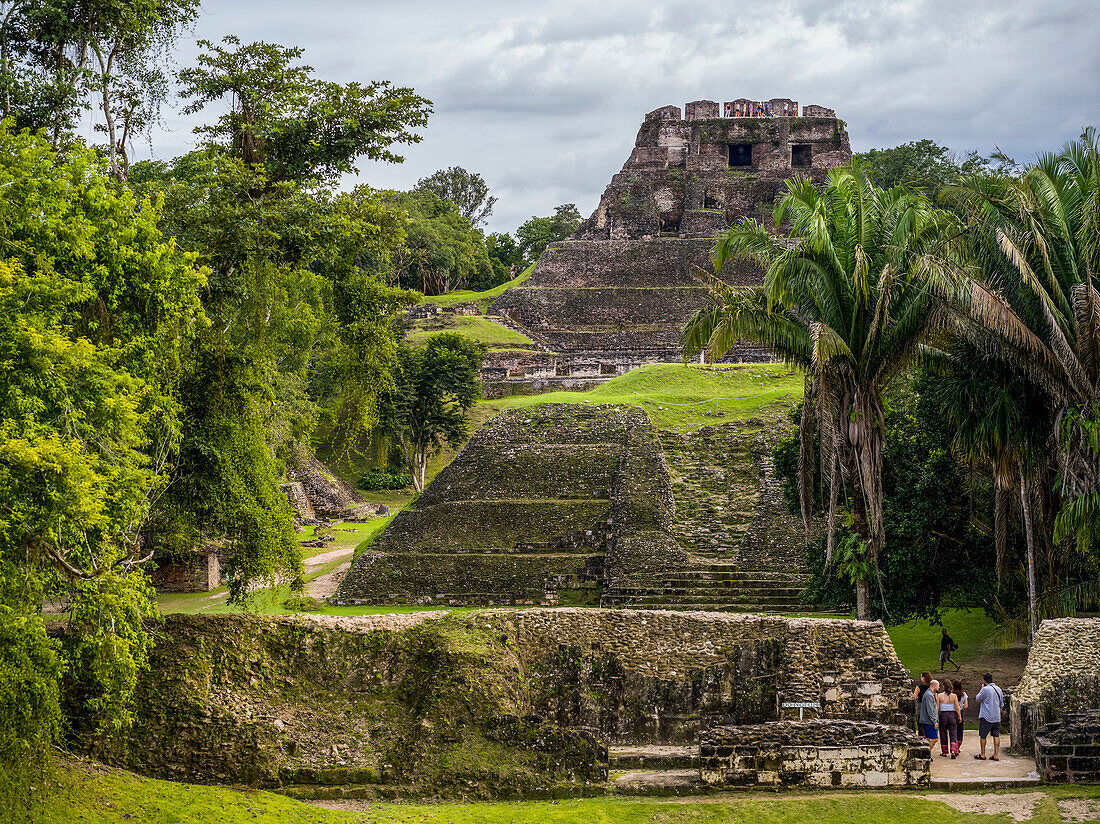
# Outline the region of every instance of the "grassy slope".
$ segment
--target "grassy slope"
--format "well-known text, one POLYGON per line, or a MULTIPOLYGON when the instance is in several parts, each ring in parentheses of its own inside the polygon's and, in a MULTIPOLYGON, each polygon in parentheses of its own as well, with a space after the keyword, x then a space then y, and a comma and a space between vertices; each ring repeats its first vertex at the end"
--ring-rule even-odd
POLYGON ((430 296, 425 297, 425 302, 445 306, 449 306, 461 303, 476 303, 481 313, 485 315, 490 304, 508 289, 520 285, 528 279, 534 270, 536 264, 533 263, 513 280, 499 285, 492 289, 481 292, 466 290, 456 290, 442 295, 430 296))
MULTIPOLYGON (((413 824, 504 824, 512 822, 544 822, 548 824, 572 824, 664 822, 758 822, 762 824, 793 824, 810 821, 825 824, 910 824, 917 821, 934 821, 938 824, 975 824, 979 822, 1011 822, 1007 817, 960 813, 944 804, 907 794, 875 793, 830 793, 790 795, 770 793, 741 793, 695 800, 606 798, 547 802, 447 804, 371 803, 362 812, 340 812, 322 809, 270 793, 209 786, 181 784, 137 777, 125 772, 95 767, 63 765, 58 781, 52 782, 39 815, 32 819, 43 824, 121 824, 130 820, 155 824, 353 824, 413 824)), ((1061 821, 1054 798, 1100 798, 1100 787, 1044 787, 1051 796, 1038 807, 1033 824, 1054 824, 1061 821)))
MULTIPOLYGON (((434 328, 426 325, 427 321, 418 321, 416 325, 406 333, 405 338, 408 343, 417 346, 425 344, 431 335, 445 331, 458 332, 492 348, 531 348, 535 345, 528 337, 481 316, 459 316, 443 316, 447 321, 445 328, 434 328)), ((434 323, 437 318, 432 318, 427 320, 434 323)))
MULTIPOLYGON (((935 670, 938 664, 941 627, 924 620, 919 620, 912 623, 889 627, 888 631, 901 663, 916 677, 924 670, 935 670)), ((945 611, 942 625, 961 648, 954 655, 961 663, 979 651, 987 653, 993 649, 999 632, 999 626, 980 610, 953 609, 945 611)))
POLYGON ((637 404, 646 410, 658 428, 688 431, 701 426, 751 418, 780 401, 784 406, 801 400, 804 386, 801 374, 781 364, 744 364, 709 366, 670 364, 655 364, 641 367, 585 392, 555 392, 538 395, 518 396, 484 403, 493 408, 529 407, 549 402, 583 403, 637 404))

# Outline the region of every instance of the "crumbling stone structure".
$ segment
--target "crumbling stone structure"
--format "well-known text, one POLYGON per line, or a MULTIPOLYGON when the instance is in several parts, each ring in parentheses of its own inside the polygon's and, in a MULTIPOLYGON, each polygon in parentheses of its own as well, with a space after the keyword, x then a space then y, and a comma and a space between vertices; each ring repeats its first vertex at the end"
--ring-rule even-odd
MULTIPOLYGON (((485 610, 464 616, 384 615, 357 618, 169 615, 137 688, 136 721, 125 739, 111 741, 101 755, 110 761, 156 777, 276 787, 308 797, 342 797, 351 784, 364 793, 413 796, 487 796, 559 789, 561 795, 604 792, 610 744, 673 742, 698 746, 701 741, 724 747, 730 724, 753 731, 737 735, 738 747, 768 748, 782 728, 791 742, 811 736, 869 749, 872 733, 883 747, 905 741, 892 727, 843 724, 847 720, 887 726, 912 715, 911 685, 881 623, 763 616, 580 609, 485 610), (817 729, 782 723, 784 702, 817 700, 823 721, 817 729)), ((878 760, 865 753, 865 764, 887 773, 886 753, 878 760)))
POLYGON ((189 551, 168 556, 154 558, 154 567, 149 571, 151 583, 159 592, 174 593, 207 592, 218 588, 223 582, 221 553, 222 547, 219 543, 209 542, 200 545, 189 551))
POLYGON ((1009 712, 1012 749, 1021 754, 1030 754, 1035 751, 1036 730, 1071 714, 1100 708, 1100 618, 1063 618, 1043 621, 1032 643, 1023 676, 1011 696, 1009 712))
MULTIPOLYGON (((764 104, 740 99, 723 105, 707 100, 688 103, 683 118, 679 107, 665 106, 646 115, 629 159, 608 185, 597 208, 569 240, 550 245, 530 278, 522 285, 508 290, 490 306, 490 314, 507 318, 545 350, 526 358, 510 352, 508 362, 487 358, 483 378, 490 398, 524 387, 551 388, 566 382, 606 380, 645 363, 680 361, 679 329, 706 298, 697 276, 713 270, 710 254, 714 233, 746 215, 768 223, 789 178, 804 175, 822 181, 827 170, 852 158, 847 131, 831 111, 808 105, 797 118, 798 102, 778 98, 765 104, 772 116, 763 116, 764 104)), ((758 283, 763 275, 754 264, 730 260, 719 276, 733 285, 758 283)), ((768 360, 767 353, 746 347, 734 351, 732 360, 768 360)))
POLYGON ((1035 750, 1037 766, 1043 781, 1050 783, 1075 783, 1100 784, 1100 709, 1080 713, 1068 713, 1059 721, 1044 726, 1035 734, 1035 750))
POLYGON ((488 423, 355 563, 332 598, 336 604, 391 603, 594 605, 655 608, 801 610, 803 528, 789 513, 765 453, 784 425, 780 420, 747 422, 746 428, 763 428, 767 434, 741 435, 736 424, 689 434, 656 432, 642 409, 622 406, 547 404, 530 409, 507 410, 488 423), (678 503, 669 458, 681 493, 678 503), (691 480, 706 467, 705 482, 691 480), (674 446, 667 458, 663 440, 674 446))
MULTIPOLYGON (((626 407, 550 405, 530 410, 507 410, 476 433, 458 457, 433 480, 412 506, 402 511, 344 578, 334 598, 337 603, 411 602, 416 603, 495 604, 597 603, 603 579, 605 558, 614 536, 623 535, 624 547, 660 530, 660 511, 671 503, 671 493, 649 488, 658 471, 642 479, 629 463, 637 460, 651 472, 661 463, 660 446, 643 411, 626 407), (644 488, 632 495, 636 483, 644 488)), ((674 542, 665 543, 669 560, 677 559, 674 542)))
POLYGON ((825 788, 926 787, 930 785, 930 747, 911 730, 904 727, 862 722, 816 720, 801 722, 784 722, 761 725, 717 727, 704 733, 701 745, 701 776, 704 783, 723 787, 782 786, 807 786, 825 788))

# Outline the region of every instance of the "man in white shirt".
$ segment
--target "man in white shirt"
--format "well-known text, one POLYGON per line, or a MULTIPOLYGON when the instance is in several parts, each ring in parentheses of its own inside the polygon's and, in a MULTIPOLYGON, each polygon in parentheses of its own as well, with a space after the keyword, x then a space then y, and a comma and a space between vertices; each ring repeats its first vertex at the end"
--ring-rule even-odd
POLYGON ((979 704, 979 724, 980 754, 973 756, 978 760, 985 760, 986 744, 986 736, 993 735, 993 754, 989 760, 999 761, 999 743, 1001 719, 1001 709, 1004 704, 1004 695, 1002 690, 994 684, 992 674, 987 672, 983 676, 984 685, 978 693, 976 699, 979 704))

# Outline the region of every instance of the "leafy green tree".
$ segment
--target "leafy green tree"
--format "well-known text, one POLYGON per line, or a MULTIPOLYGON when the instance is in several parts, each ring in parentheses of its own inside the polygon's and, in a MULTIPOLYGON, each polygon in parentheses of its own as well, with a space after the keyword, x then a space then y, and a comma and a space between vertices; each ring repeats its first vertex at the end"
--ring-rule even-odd
POLYGON ((407 215, 406 246, 391 257, 395 278, 402 287, 418 290, 425 294, 440 294, 471 285, 476 287, 491 281, 492 269, 481 232, 473 227, 454 204, 428 191, 398 192, 388 191, 382 193, 383 202, 392 209, 402 211, 407 215))
POLYGON ((402 158, 390 149, 395 144, 420 142, 421 137, 410 130, 425 126, 432 104, 408 88, 395 87, 387 81, 341 84, 314 79, 310 66, 296 64, 303 50, 259 42, 242 45, 238 37, 226 36, 219 45, 203 39, 199 43, 206 51, 198 57, 198 65, 178 72, 183 96, 193 100, 183 111, 194 114, 211 103, 228 99, 229 111, 214 124, 196 128, 249 166, 263 164, 267 179, 274 181, 289 179, 330 181, 353 170, 358 157, 401 163, 402 158))
POLYGON ((427 459, 441 449, 444 442, 456 447, 469 436, 467 413, 481 395, 479 369, 486 350, 484 345, 458 333, 446 332, 431 336, 423 347, 403 347, 399 355, 394 387, 387 406, 387 428, 401 447, 411 472, 415 489, 419 492, 424 489, 427 459))
MULTIPOLYGON (((967 216, 974 268, 962 281, 951 305, 963 333, 982 354, 1002 360, 1029 383, 1039 386, 1051 399, 1043 417, 1055 437, 1054 462, 1062 504, 1054 524, 1054 543, 1076 550, 1076 557, 1066 557, 1085 573, 1083 580, 1067 580, 1040 599, 1034 556, 1029 558, 1029 623, 1033 633, 1041 615, 1079 606, 1081 597, 1094 602, 1100 595, 1100 554, 1096 550, 1100 521, 1100 450, 1096 433, 1100 430, 1100 320, 1100 293, 1095 280, 1100 269, 1100 142, 1094 129, 1087 129, 1080 139, 1067 144, 1059 153, 1043 155, 1018 178, 995 175, 974 175, 947 189, 944 196, 967 216)), ((1023 470, 1019 489, 1026 519, 1033 494, 1031 473, 1023 470)))
POLYGON ((574 233, 581 223, 581 216, 575 204, 570 203, 557 206, 553 215, 548 217, 533 217, 521 225, 516 231, 517 242, 525 260, 529 263, 537 261, 550 243, 565 240, 574 233))
POLYGON ((519 274, 527 265, 524 255, 514 237, 508 233, 491 233, 486 238, 486 248, 493 271, 491 282, 479 288, 487 289, 506 282, 519 274))
POLYGON ((438 171, 418 181, 416 189, 431 192, 439 197, 456 205, 462 215, 474 227, 480 227, 484 225, 498 199, 490 195, 488 185, 480 174, 456 166, 445 170, 438 171))
POLYGON ((142 565, 149 557, 141 532, 169 484, 181 426, 177 390, 189 339, 206 324, 198 296, 205 279, 193 259, 160 234, 158 209, 148 201, 139 203, 128 189, 115 186, 93 151, 73 148, 62 161, 45 140, 0 127, 0 245, 6 257, 0 263, 0 624, 4 633, 21 626, 22 643, 0 653, 3 681, 26 684, 26 692, 5 695, 3 713, 21 717, 0 753, 1 770, 10 770, 12 757, 40 763, 58 715, 56 688, 48 685, 66 668, 66 701, 74 709, 74 732, 102 738, 127 727, 136 674, 145 664, 150 640, 144 623, 156 614, 142 565), (68 641, 62 655, 41 629, 40 603, 47 594, 69 600, 68 641), (43 735, 36 737, 26 732, 29 718, 42 718, 43 735))
POLYGON ((0 84, 3 88, 3 115, 14 115, 21 126, 50 129, 55 149, 60 147, 64 138, 75 131, 80 112, 88 107, 89 96, 102 117, 96 128, 108 136, 107 154, 113 176, 124 181, 128 165, 128 147, 134 137, 145 132, 155 120, 169 88, 164 67, 170 61, 172 47, 178 35, 194 21, 199 7, 199 0, 55 0, 31 3, 25 0, 11 0, 0 7, 0 84))
POLYGON ((905 186, 922 191, 935 201, 943 189, 961 175, 973 174, 992 169, 1006 174, 1017 170, 1015 162, 997 149, 988 159, 971 150, 961 156, 929 139, 921 139, 890 148, 874 149, 853 155, 855 162, 863 166, 877 185, 883 188, 905 186))
MULTIPOLYGON (((766 270, 763 287, 732 288, 713 277, 707 284, 710 301, 687 324, 683 337, 685 360, 705 350, 713 360, 722 357, 738 340, 754 341, 807 371, 800 480, 804 518, 809 526, 812 426, 818 426, 824 481, 829 491, 827 560, 831 565, 836 504, 842 489, 851 489, 852 530, 860 539, 859 555, 870 560, 863 568, 873 568, 885 540, 882 491, 883 391, 914 359, 919 345, 935 320, 927 284, 930 277, 946 277, 943 264, 931 252, 944 242, 951 224, 949 217, 907 189, 878 190, 859 167, 831 169, 822 189, 806 179, 792 180, 774 216, 777 225, 790 216, 792 245, 752 218, 742 219, 717 237, 714 252, 715 271, 719 273, 729 257, 753 258, 766 270)), ((855 584, 857 613, 861 619, 870 616, 872 576, 860 576, 855 584)))

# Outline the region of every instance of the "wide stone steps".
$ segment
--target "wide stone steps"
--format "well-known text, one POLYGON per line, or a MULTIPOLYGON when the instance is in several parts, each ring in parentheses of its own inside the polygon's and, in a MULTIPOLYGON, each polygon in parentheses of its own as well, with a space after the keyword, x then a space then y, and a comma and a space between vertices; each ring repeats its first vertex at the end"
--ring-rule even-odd
POLYGON ((704 559, 697 559, 698 566, 664 573, 659 576, 641 577, 632 581, 622 581, 606 590, 601 600, 603 606, 611 607, 710 610, 781 612, 803 612, 813 610, 801 602, 806 576, 799 572, 743 568, 728 564, 706 563, 704 559))
POLYGON ((608 746, 609 767, 613 770, 644 769, 654 770, 699 769, 699 747, 695 745, 683 746, 651 744, 608 746))

